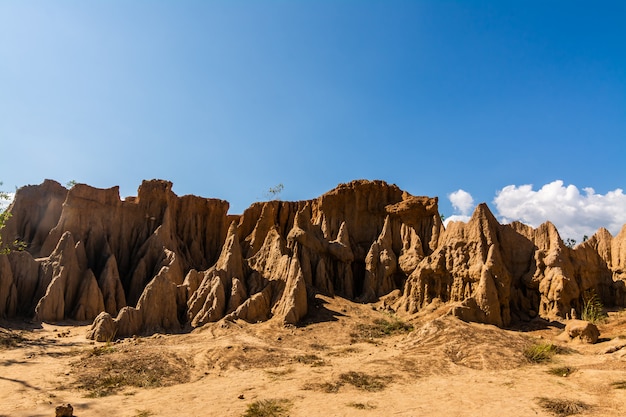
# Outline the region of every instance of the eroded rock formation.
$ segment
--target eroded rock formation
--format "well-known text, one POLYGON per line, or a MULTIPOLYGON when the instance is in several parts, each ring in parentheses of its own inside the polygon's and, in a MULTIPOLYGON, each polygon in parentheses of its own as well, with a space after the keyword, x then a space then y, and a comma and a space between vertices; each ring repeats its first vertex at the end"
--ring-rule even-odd
POLYGON ((604 228, 574 250, 566 247, 552 224, 546 223, 535 229, 520 223, 500 225, 485 205, 479 205, 468 223, 451 223, 445 231, 438 213, 437 198, 416 197, 382 181, 356 181, 341 185, 318 198, 308 201, 255 203, 241 215, 229 215, 226 201, 189 196, 177 197, 166 180, 143 181, 137 196, 120 200, 118 188, 99 189, 79 184, 68 190, 53 181, 21 188, 9 209, 13 214, 2 233, 3 241, 23 240, 28 250, 0 256, 0 316, 23 315, 43 321, 94 321, 89 337, 100 340, 158 331, 175 331, 224 319, 254 322, 273 319, 294 325, 306 316, 310 297, 319 292, 369 303, 391 293, 396 294, 391 307, 404 314, 414 314, 433 302, 450 303, 452 313, 464 319, 502 326, 536 317, 564 317, 581 310, 584 291, 593 290, 605 305, 626 306, 626 227, 615 238, 604 228))

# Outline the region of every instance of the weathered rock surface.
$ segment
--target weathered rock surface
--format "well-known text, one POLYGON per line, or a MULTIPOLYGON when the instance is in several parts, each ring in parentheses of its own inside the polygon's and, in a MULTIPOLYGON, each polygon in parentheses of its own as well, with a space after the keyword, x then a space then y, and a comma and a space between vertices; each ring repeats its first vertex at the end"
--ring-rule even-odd
POLYGON ((592 323, 582 320, 569 320, 566 325, 564 331, 560 337, 566 340, 577 340, 584 343, 595 344, 600 335, 599 329, 592 323))
MULTIPOLYGON (((13 281, 9 279, 0 279, 0 318, 10 317, 16 315, 17 305, 17 289, 13 281)), ((8 277, 12 276, 12 269, 7 255, 0 255, 0 277, 4 276, 8 277)))
POLYGON ((413 196, 381 181, 354 181, 340 186, 316 199, 297 202, 276 201, 255 203, 241 215, 228 215, 228 202, 191 196, 176 197, 168 181, 143 181, 137 196, 120 200, 118 188, 97 189, 80 183, 69 190, 48 179, 42 185, 20 188, 9 210, 14 214, 1 232, 4 241, 23 240, 28 246, 26 251, 0 255, 0 317, 23 315, 43 321, 94 321, 88 337, 100 340, 158 331, 175 331, 225 319, 255 322, 271 319, 293 324, 306 317, 310 297, 317 292, 370 302, 392 293, 388 306, 403 314, 413 314, 434 303, 449 303, 452 313, 465 320, 504 326, 534 317, 561 318, 581 311, 583 293, 592 289, 606 306, 626 306, 626 226, 615 238, 604 228, 574 250, 565 246, 554 226, 548 222, 535 229, 520 223, 500 225, 484 203, 477 207, 469 223, 453 222, 444 231, 435 198, 413 196))

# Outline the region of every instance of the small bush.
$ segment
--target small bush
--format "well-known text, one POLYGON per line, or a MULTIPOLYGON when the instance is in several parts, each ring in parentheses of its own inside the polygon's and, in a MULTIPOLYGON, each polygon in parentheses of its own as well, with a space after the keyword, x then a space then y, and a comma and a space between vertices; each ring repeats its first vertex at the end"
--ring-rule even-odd
POLYGON ((524 356, 531 362, 536 363, 540 363, 545 362, 551 360, 552 356, 558 353, 559 349, 557 346, 550 343, 538 343, 530 346, 526 348, 523 352, 524 356))
POLYGON ((291 401, 284 399, 270 399, 266 400, 260 400, 248 405, 246 412, 241 417, 286 417, 291 405, 291 401))
POLYGON ((588 409, 589 407, 588 405, 582 402, 573 400, 557 399, 550 399, 543 397, 538 399, 539 405, 547 411, 557 416, 567 416, 580 413, 588 409))
MULTIPOLYGON (((0 254, 7 254, 13 251, 22 251, 26 250, 28 246, 27 243, 19 239, 15 239, 12 243, 3 243, 1 235, 0 237, 0 254)), ((2 207, 3 203, 9 201, 10 197, 8 193, 0 190, 0 230, 4 228, 6 223, 11 217, 13 214, 2 207)), ((0 186, 2 186, 2 182, 0 182, 0 186)))

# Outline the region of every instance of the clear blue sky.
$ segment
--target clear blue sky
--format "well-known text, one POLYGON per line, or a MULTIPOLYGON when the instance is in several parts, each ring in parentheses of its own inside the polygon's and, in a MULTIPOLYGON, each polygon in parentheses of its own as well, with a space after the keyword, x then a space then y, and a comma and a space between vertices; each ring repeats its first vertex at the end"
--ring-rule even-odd
POLYGON ((284 183, 283 200, 311 199, 343 182, 361 178, 388 180, 415 195, 439 196, 442 214, 454 213, 447 195, 462 188, 477 202, 492 202, 497 191, 508 185, 534 184, 535 190, 556 180, 603 194, 626 186, 626 1, 618 1, 298 1, 52 1, 0 0, 0 176, 5 190, 51 178, 63 183, 73 180, 104 188, 119 184, 122 196, 134 195, 142 179, 161 178, 173 181, 175 192, 230 200, 232 213, 239 213, 277 183, 284 183))

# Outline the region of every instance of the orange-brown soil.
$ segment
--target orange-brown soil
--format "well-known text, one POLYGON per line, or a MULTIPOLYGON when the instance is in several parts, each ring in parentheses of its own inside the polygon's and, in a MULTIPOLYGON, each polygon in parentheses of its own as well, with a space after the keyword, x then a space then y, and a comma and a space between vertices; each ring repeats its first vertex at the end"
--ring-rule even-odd
POLYGON ((17 321, 0 323, 0 417, 53 416, 57 405, 71 402, 76 417, 107 416, 240 416, 264 400, 277 399, 288 416, 543 416, 558 415, 558 407, 546 407, 546 399, 584 405, 577 416, 623 416, 626 409, 626 312, 611 312, 608 320, 600 324, 601 340, 592 346, 557 340, 562 330, 557 323, 536 322, 526 329, 504 330, 489 325, 463 322, 434 307, 404 321, 412 327, 398 325, 395 318, 371 305, 318 295, 303 325, 283 327, 271 321, 263 323, 225 322, 212 323, 187 334, 157 335, 100 343, 85 339, 88 326, 73 323, 36 325, 17 321), (524 356, 525 349, 538 343, 552 343, 560 347, 557 354, 543 363, 532 363, 524 356))

